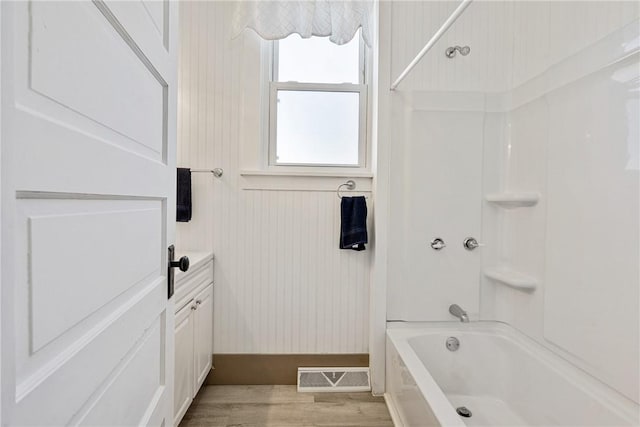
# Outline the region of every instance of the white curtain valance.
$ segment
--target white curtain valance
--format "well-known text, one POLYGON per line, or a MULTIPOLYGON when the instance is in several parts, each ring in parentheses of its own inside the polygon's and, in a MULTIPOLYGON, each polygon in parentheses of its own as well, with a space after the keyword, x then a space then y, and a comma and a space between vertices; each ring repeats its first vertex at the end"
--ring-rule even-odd
POLYGON ((357 32, 358 28, 362 28, 362 36, 367 46, 371 46, 371 23, 373 4, 372 0, 362 1, 298 0, 274 1, 270 0, 257 1, 242 1, 238 2, 233 21, 233 29, 234 37, 240 34, 246 27, 254 30, 263 38, 269 40, 283 39, 294 32, 305 38, 313 36, 328 36, 331 42, 340 45, 349 42, 357 32))

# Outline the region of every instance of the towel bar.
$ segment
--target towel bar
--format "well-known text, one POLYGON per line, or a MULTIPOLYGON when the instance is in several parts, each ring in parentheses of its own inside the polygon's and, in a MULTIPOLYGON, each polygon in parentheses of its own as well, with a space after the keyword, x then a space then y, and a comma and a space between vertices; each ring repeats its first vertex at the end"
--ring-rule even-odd
POLYGON ((212 169, 191 169, 191 172, 196 172, 196 173, 200 172, 204 172, 211 173, 216 177, 218 178, 222 177, 222 176, 224 172, 222 168, 216 168, 212 169))

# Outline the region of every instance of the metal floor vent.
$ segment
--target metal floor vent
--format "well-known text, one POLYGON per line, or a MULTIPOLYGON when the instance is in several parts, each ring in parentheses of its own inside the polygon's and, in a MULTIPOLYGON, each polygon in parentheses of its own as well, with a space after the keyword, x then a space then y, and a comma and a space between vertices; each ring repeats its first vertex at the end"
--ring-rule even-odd
POLYGON ((308 368, 298 368, 297 385, 298 392, 346 392, 367 391, 371 390, 369 368, 364 367, 356 368, 352 367, 348 368, 308 368))

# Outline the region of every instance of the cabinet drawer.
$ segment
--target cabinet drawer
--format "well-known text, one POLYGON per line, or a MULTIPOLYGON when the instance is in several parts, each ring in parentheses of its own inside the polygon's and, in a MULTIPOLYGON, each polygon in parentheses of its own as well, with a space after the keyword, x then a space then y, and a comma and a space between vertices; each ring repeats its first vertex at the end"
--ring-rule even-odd
POLYGON ((189 271, 185 274, 180 276, 176 281, 175 286, 175 305, 177 311, 188 301, 190 294, 201 287, 212 283, 213 279, 213 261, 209 261, 196 267, 194 271, 189 271))

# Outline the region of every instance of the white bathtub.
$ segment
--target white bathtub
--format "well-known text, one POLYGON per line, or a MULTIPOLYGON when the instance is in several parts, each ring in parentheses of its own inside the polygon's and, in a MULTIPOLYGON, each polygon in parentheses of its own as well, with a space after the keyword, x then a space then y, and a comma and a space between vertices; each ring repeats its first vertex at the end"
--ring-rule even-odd
POLYGON ((638 425, 638 406, 507 325, 495 322, 474 322, 463 324, 459 322, 390 323, 387 332, 386 398, 397 424, 408 426, 525 426, 619 426, 638 425), (457 351, 449 351, 445 344, 448 337, 456 337, 461 344, 457 351), (454 409, 463 405, 472 412, 471 418, 462 418, 454 409))

